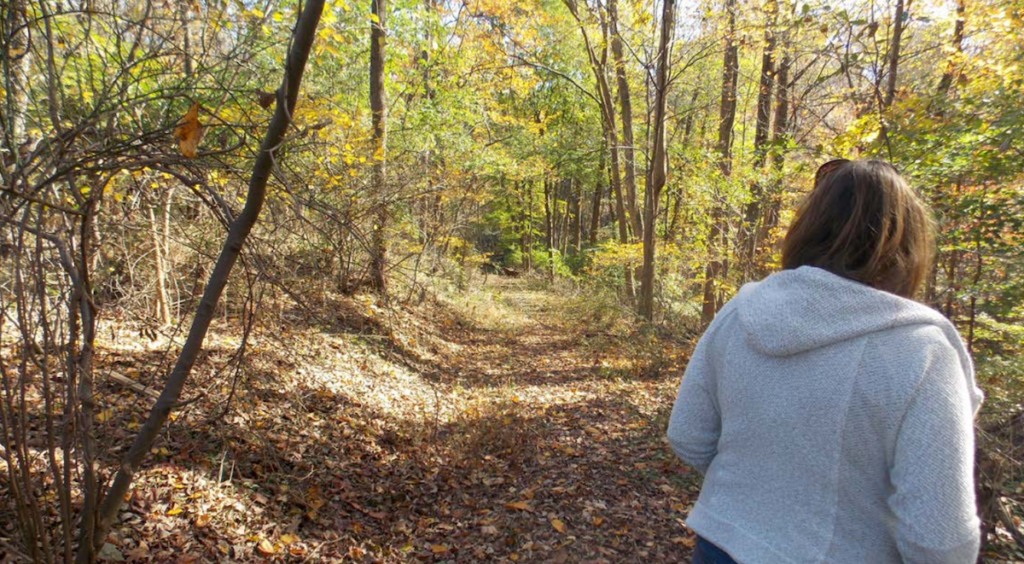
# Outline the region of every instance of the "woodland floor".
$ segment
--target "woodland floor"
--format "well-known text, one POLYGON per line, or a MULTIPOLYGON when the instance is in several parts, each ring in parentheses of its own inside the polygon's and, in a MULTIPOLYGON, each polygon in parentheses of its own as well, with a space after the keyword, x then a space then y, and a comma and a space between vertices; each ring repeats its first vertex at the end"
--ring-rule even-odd
MULTIPOLYGON (((682 562, 694 541, 682 523, 696 493, 696 477, 674 458, 662 437, 688 348, 635 330, 616 313, 581 309, 584 299, 545 291, 524 280, 492 277, 472 292, 428 299, 421 305, 381 308, 366 296, 277 312, 278 321, 255 329, 247 351, 247 371, 231 397, 232 372, 219 373, 239 343, 237 323, 223 322, 216 327, 190 388, 192 399, 165 432, 103 552, 108 560, 171 562, 232 561, 351 562, 682 562)), ((98 361, 101 373, 114 373, 145 384, 158 379, 173 347, 112 328, 103 332, 98 361)), ((153 399, 111 380, 103 384, 102 440, 123 449, 153 399)))

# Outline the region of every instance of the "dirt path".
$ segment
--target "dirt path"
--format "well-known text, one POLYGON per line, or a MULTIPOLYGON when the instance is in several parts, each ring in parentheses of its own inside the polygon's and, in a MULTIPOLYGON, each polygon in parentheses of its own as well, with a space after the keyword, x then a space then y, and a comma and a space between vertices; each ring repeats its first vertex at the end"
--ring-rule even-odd
MULTIPOLYGON (((682 524, 693 494, 693 478, 671 455, 662 436, 683 361, 680 350, 643 334, 632 334, 620 318, 580 308, 583 301, 532 288, 526 282, 492 277, 482 289, 425 307, 390 310, 356 299, 337 312, 338 325, 324 329, 297 313, 291 325, 258 338, 252 347, 250 376, 228 415, 211 424, 204 423, 228 389, 213 378, 214 367, 201 369, 195 385, 210 397, 180 414, 139 482, 112 542, 129 561, 450 562, 683 562, 693 542, 682 524)), ((107 423, 112 431, 139 417, 146 401, 123 401, 107 423)), ((100 355, 107 365, 143 363, 114 339, 100 355)), ((212 339, 207 366, 231 353, 231 339, 212 339)), ((111 399, 124 390, 108 389, 111 399)))
MULTIPOLYGON (((612 328, 574 322, 574 302, 518 281, 498 278, 486 287, 491 293, 500 330, 472 332, 472 352, 461 356, 465 363, 454 367, 458 385, 477 386, 483 394, 493 393, 497 386, 505 389, 493 405, 503 414, 499 421, 477 421, 478 447, 486 454, 470 475, 468 498, 473 500, 473 512, 486 515, 477 540, 469 542, 454 561, 487 561, 570 562, 684 562, 693 541, 681 523, 691 502, 694 478, 670 454, 662 437, 682 361, 651 376, 644 353, 662 344, 641 343, 643 336, 618 333, 612 328)), ((679 350, 659 349, 657 355, 679 358, 679 350)), ((476 321, 488 328, 487 318, 476 321)))

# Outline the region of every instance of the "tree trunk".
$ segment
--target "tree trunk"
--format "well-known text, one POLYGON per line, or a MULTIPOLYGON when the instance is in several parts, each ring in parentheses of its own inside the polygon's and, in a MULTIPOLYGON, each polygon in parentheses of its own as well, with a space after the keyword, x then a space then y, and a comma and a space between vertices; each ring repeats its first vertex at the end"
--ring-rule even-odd
POLYGON ((945 69, 937 87, 936 100, 939 106, 936 115, 940 116, 944 115, 948 94, 961 63, 960 58, 963 51, 962 46, 964 38, 966 18, 966 0, 957 0, 957 17, 954 25, 953 36, 951 40, 951 45, 953 52, 947 60, 945 69))
MULTIPOLYGON (((719 168, 724 178, 728 178, 732 172, 731 151, 733 127, 735 122, 738 68, 738 39, 736 35, 736 0, 725 0, 725 9, 727 16, 727 27, 723 65, 723 84, 721 93, 719 131, 717 146, 719 157, 719 168)), ((725 268, 725 260, 717 254, 726 251, 725 240, 726 232, 724 203, 717 201, 713 203, 712 224, 708 238, 709 257, 705 272, 704 293, 702 309, 702 321, 704 325, 709 324, 720 307, 717 288, 718 280, 725 268)), ((716 201, 723 197, 716 189, 716 201)))
POLYGON ((571 195, 572 201, 572 221, 570 246, 573 254, 579 254, 581 249, 582 229, 582 214, 583 210, 582 201, 583 197, 581 183, 574 178, 571 185, 572 189, 571 195))
MULTIPOLYGON (((943 313, 951 322, 955 322, 957 300, 960 292, 960 279, 959 275, 961 251, 957 243, 948 253, 945 265, 947 284, 943 309, 943 313)), ((954 228, 962 226, 961 219, 956 211, 955 202, 960 199, 963 186, 962 178, 958 178, 953 193, 953 200, 954 204, 952 217, 949 218, 954 228)))
MULTIPOLYGON (((699 92, 699 88, 694 88, 684 121, 683 146, 688 145, 692 136, 694 118, 699 92)), ((675 198, 670 221, 667 230, 667 235, 670 240, 677 241, 682 239, 675 236, 679 222, 681 207, 685 194, 681 185, 679 191, 675 198)))
MULTIPOLYGON (((755 256, 761 253, 767 239, 778 223, 781 208, 782 172, 791 130, 789 101, 790 95, 789 74, 791 67, 791 61, 788 42, 789 38, 788 33, 785 37, 784 51, 778 69, 776 79, 776 104, 770 154, 771 158, 772 178, 769 192, 766 196, 767 207, 762 212, 754 242, 755 256)), ((767 274, 763 261, 758 273, 759 277, 767 274)))
POLYGON ((977 313, 977 300, 978 288, 983 271, 984 262, 981 247, 981 241, 980 234, 975 237, 975 253, 976 257, 975 270, 972 282, 971 296, 969 302, 969 313, 968 330, 967 347, 970 354, 974 354, 975 332, 977 313))
POLYGON ((389 206, 386 191, 386 116, 384 74, 386 42, 386 0, 371 0, 370 49, 370 102, 372 117, 372 138, 375 149, 373 171, 373 192, 379 199, 378 206, 373 228, 370 273, 370 283, 373 289, 384 294, 387 290, 386 278, 387 248, 386 230, 389 219, 389 206))
MULTIPOLYGON (((619 179, 617 150, 612 148, 611 177, 611 182, 615 203, 615 209, 617 220, 619 235, 619 242, 624 245, 629 244, 629 231, 621 186, 619 179)), ((624 279, 626 296, 631 299, 635 297, 635 291, 632 265, 628 264, 625 267, 624 279)), ((608 142, 610 146, 617 143, 614 138, 614 133, 610 133, 606 130, 609 137, 608 142)))
MULTIPOLYGON (((772 95, 775 75, 775 29, 778 13, 778 5, 776 0, 769 0, 766 4, 764 45, 762 57, 757 106, 757 113, 754 144, 754 166, 757 172, 762 171, 766 162, 770 124, 772 95)), ((748 278, 754 267, 756 256, 758 224, 760 220, 765 190, 763 177, 757 176, 752 184, 750 199, 744 209, 743 229, 741 233, 741 253, 744 277, 748 278)))
MULTIPOLYGON (((964 37, 966 18, 966 0, 957 0, 957 16, 954 27, 951 45, 953 52, 947 60, 945 69, 937 86, 936 98, 932 101, 938 105, 933 114, 939 117, 944 116, 948 98, 948 94, 958 70, 964 37)), ((934 308, 941 310, 937 294, 938 276, 942 255, 941 247, 937 251, 931 268, 931 272, 926 284, 924 297, 925 303, 934 308)), ((937 210, 938 217, 943 217, 942 213, 937 210)))
POLYGON ((944 302, 943 311, 945 315, 951 322, 955 322, 956 310, 956 299, 959 292, 959 277, 958 273, 960 268, 959 264, 961 251, 958 249, 952 249, 948 255, 946 263, 946 276, 948 281, 948 285, 944 302))
POLYGON ((893 23, 893 31, 889 51, 888 62, 887 85, 884 100, 884 108, 887 109, 894 102, 897 87, 898 69, 900 56, 901 42, 905 19, 909 19, 905 9, 904 0, 896 0, 895 12, 893 23))
POLYGON ((731 151, 733 139, 733 131, 736 114, 736 108, 738 81, 738 61, 739 41, 736 35, 736 0, 725 0, 725 5, 728 21, 723 63, 723 85, 721 93, 719 129, 717 148, 719 159, 718 165, 723 176, 727 177, 731 175, 732 168, 731 151))
POLYGON ((957 16, 954 26, 953 36, 951 42, 953 53, 947 61, 946 67, 938 85, 937 93, 940 97, 944 98, 947 94, 955 77, 959 63, 958 59, 962 52, 962 46, 964 37, 966 18, 966 0, 957 0, 957 6, 956 10, 957 16))
POLYGON ((754 145, 754 160, 755 168, 762 169, 767 159, 767 145, 769 137, 771 106, 775 75, 775 50, 776 44, 775 27, 777 23, 779 7, 776 0, 769 0, 766 5, 764 40, 757 103, 757 112, 754 145))
POLYGON ((177 403, 198 356, 219 300, 228 281, 229 276, 251 230, 258 218, 266 196, 266 187, 275 159, 275 154, 282 142, 295 110, 301 81, 325 0, 307 0, 296 25, 290 50, 286 60, 283 83, 277 94, 277 106, 256 159, 250 181, 245 205, 231 225, 220 254, 208 281, 184 345, 159 397, 127 453, 121 461, 116 476, 101 502, 94 530, 82 531, 83 537, 94 539, 88 545, 79 547, 77 561, 84 564, 94 561, 96 552, 116 519, 134 476, 155 442, 160 431, 177 403))
POLYGON ((641 284, 640 314, 649 321, 653 321, 653 308, 656 246, 655 225, 660 197, 660 193, 667 181, 668 163, 665 134, 667 97, 669 85, 670 57, 675 18, 675 0, 663 0, 663 8, 657 67, 652 157, 645 196, 643 244, 643 261, 641 284))
POLYGON ((170 228, 169 219, 174 188, 169 188, 165 193, 162 207, 163 215, 162 229, 152 206, 149 211, 152 240, 154 248, 154 263, 156 278, 156 304, 155 313, 162 326, 166 327, 172 325, 172 318, 166 284, 166 262, 168 254, 169 228, 170 228))
POLYGON ((592 211, 590 220, 589 243, 589 247, 596 247, 600 228, 601 216, 601 202, 604 189, 604 182, 607 177, 604 150, 600 155, 600 162, 599 166, 600 172, 598 181, 596 182, 594 194, 592 202, 592 211))
POLYGON ((19 159, 19 149, 27 140, 25 123, 29 107, 29 95, 32 57, 30 28, 31 23, 28 17, 25 0, 14 0, 8 7, 3 8, 5 28, 3 31, 8 37, 4 63, 5 70, 10 78, 10 98, 12 102, 8 116, 9 122, 6 132, 10 137, 4 140, 9 149, 9 156, 14 159, 19 159))
MULTIPOLYGON (((561 216, 558 233, 558 242, 557 247, 563 256, 567 254, 569 243, 571 237, 572 221, 572 190, 573 188, 571 179, 566 179, 559 184, 565 188, 562 191, 564 195, 565 209, 561 216)), ((559 208, 556 205, 556 212, 560 212, 559 208)))
POLYGON ((545 214, 546 242, 548 262, 548 272, 549 280, 553 281, 554 277, 554 255, 553 255, 555 243, 554 238, 554 233, 552 201, 555 197, 553 187, 554 181, 545 180, 543 182, 543 187, 545 214))
POLYGON ((609 0, 608 4, 609 24, 611 40, 611 49, 617 82, 617 91, 620 107, 622 126, 622 159, 624 168, 623 185, 625 189, 626 209, 630 221, 630 225, 634 238, 641 238, 644 227, 639 215, 636 185, 635 147, 631 98, 623 52, 623 44, 618 28, 617 0, 609 0))
POLYGON ((526 234, 525 266, 527 271, 532 270, 533 230, 533 183, 529 181, 524 181, 523 183, 527 191, 527 211, 526 234))
MULTIPOLYGON (((585 26, 577 11, 576 0, 563 0, 565 4, 576 20, 582 36, 598 91, 597 97, 603 120, 605 137, 609 148, 611 159, 611 183, 616 203, 616 213, 619 225, 620 242, 626 245, 630 240, 627 214, 623 200, 620 166, 619 139, 617 135, 613 101, 606 74, 606 65, 604 60, 598 58, 591 43, 585 26)), ((635 295, 632 265, 627 264, 624 270, 625 291, 628 298, 632 299, 635 295)), ((605 37, 605 45, 609 39, 605 37)))
POLYGON ((96 398, 94 392, 94 367, 96 323, 96 310, 92 300, 90 268, 92 264, 91 253, 94 231, 91 224, 95 221, 98 192, 94 192, 85 205, 86 215, 82 218, 79 238, 80 248, 78 267, 78 282, 75 286, 76 299, 79 305, 79 317, 81 321, 81 343, 73 377, 77 382, 78 415, 77 419, 82 470, 82 504, 78 560, 85 558, 91 560, 102 542, 106 530, 102 528, 101 487, 97 474, 97 454, 94 432, 95 428, 96 398))
POLYGON ((940 259, 938 252, 932 263, 929 276, 926 282, 924 293, 924 303, 930 307, 936 309, 940 309, 937 299, 937 288, 940 259))
POLYGON ((516 225, 519 234, 520 246, 521 260, 525 261, 528 247, 526 224, 527 219, 526 200, 522 192, 521 182, 517 181, 513 181, 513 187, 518 203, 518 211, 516 215, 517 220, 516 225))
MULTIPOLYGON (((426 185, 422 195, 418 199, 418 204, 420 208, 419 229, 419 242, 424 245, 428 242, 433 245, 437 222, 434 211, 437 199, 437 193, 432 165, 433 157, 432 146, 437 142, 432 133, 428 132, 430 143, 421 156, 421 162, 426 185)), ((436 93, 431 81, 432 62, 429 54, 436 48, 432 26, 423 26, 424 32, 424 47, 420 52, 418 62, 422 69, 423 95, 427 104, 432 108, 436 93)), ((437 0, 424 0, 424 9, 428 12, 437 11, 437 0)), ((414 271, 413 283, 415 284, 418 271, 414 271)), ((504 176, 500 181, 504 189, 504 176)))
MULTIPOLYGON (((0 123, 4 126, 3 137, 0 141, 0 177, 5 183, 10 182, 10 188, 18 190, 15 170, 20 168, 23 155, 33 144, 27 137, 25 122, 29 108, 29 95, 32 53, 29 21, 25 0, 13 0, 0 8, 0 21, 3 25, 0 31, 7 38, 3 43, 6 47, 1 68, 2 75, 10 78, 6 85, 9 90, 0 100, 3 105, 0 111, 0 123)), ((7 218, 13 213, 12 200, 7 197, 0 197, 0 214, 7 218)), ((0 230, 0 247, 7 248, 12 244, 8 239, 8 229, 0 230)), ((50 100, 50 106, 56 105, 56 100, 50 100)))

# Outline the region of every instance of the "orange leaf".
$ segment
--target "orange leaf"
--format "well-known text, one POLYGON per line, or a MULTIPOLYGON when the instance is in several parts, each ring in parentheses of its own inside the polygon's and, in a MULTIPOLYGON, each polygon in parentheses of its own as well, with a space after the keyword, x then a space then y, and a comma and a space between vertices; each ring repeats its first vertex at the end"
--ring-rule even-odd
POLYGON ((197 528, 201 528, 205 527, 210 524, 212 519, 211 515, 207 514, 208 513, 203 513, 198 516, 195 521, 195 525, 197 528))
POLYGON ((447 553, 449 549, 446 545, 433 544, 429 547, 434 554, 442 554, 447 553))
POLYGON ((505 508, 509 509, 532 512, 532 508, 527 502, 521 501, 517 501, 515 502, 510 502, 505 504, 505 508))
POLYGON ((553 519, 551 523, 554 529, 560 533, 566 534, 567 528, 564 522, 558 519, 553 519))
POLYGON ((684 546, 688 548, 693 548, 696 543, 696 538, 692 536, 679 536, 671 539, 671 542, 684 546))
POLYGON ((194 102, 181 122, 175 129, 175 135, 179 142, 179 147, 183 155, 189 158, 193 158, 197 156, 198 147, 205 133, 206 128, 200 124, 198 118, 200 105, 194 102))

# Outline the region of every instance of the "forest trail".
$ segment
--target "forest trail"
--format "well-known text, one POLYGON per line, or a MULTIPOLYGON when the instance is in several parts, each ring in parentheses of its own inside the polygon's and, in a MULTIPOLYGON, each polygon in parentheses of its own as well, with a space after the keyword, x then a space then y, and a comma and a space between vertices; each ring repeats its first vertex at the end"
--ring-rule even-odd
MULTIPOLYGON (((196 386, 211 394, 200 406, 185 409, 168 431, 136 486, 110 544, 130 561, 162 561, 180 553, 212 561, 435 562, 670 562, 684 560, 694 541, 682 524, 695 492, 695 476, 671 456, 663 433, 683 362, 680 348, 631 331, 619 316, 580 310, 581 299, 533 286, 525 280, 492 277, 476 290, 412 307, 379 308, 357 298, 345 302, 344 325, 326 329, 295 315, 272 335, 257 336, 248 360, 254 373, 234 401, 234 409, 214 426, 204 423, 227 390, 210 384, 217 363, 233 349, 223 326, 213 338, 196 386), (389 340, 384 346, 366 327, 389 340)), ((106 395, 122 399, 103 427, 113 430, 132 425, 147 404, 133 393, 112 385, 106 395)), ((145 360, 123 349, 123 339, 104 343, 100 363, 137 377, 129 366, 145 360)))
MULTIPOLYGON (((678 370, 665 370, 665 374, 645 374, 650 359, 640 357, 661 343, 634 348, 636 336, 605 331, 589 317, 581 324, 575 300, 518 279, 491 276, 479 292, 479 302, 469 307, 469 326, 459 339, 468 346, 440 376, 442 385, 472 390, 466 398, 470 419, 460 426, 461 437, 439 437, 435 447, 447 448, 450 460, 459 461, 441 471, 451 489, 440 506, 431 503, 417 506, 422 524, 437 520, 422 530, 426 548, 437 553, 427 560, 462 562, 610 562, 681 561, 693 543, 682 523, 692 499, 694 478, 671 455, 663 438, 667 414, 678 383, 678 370)), ((656 352, 658 357, 680 353, 670 348, 656 352)))

